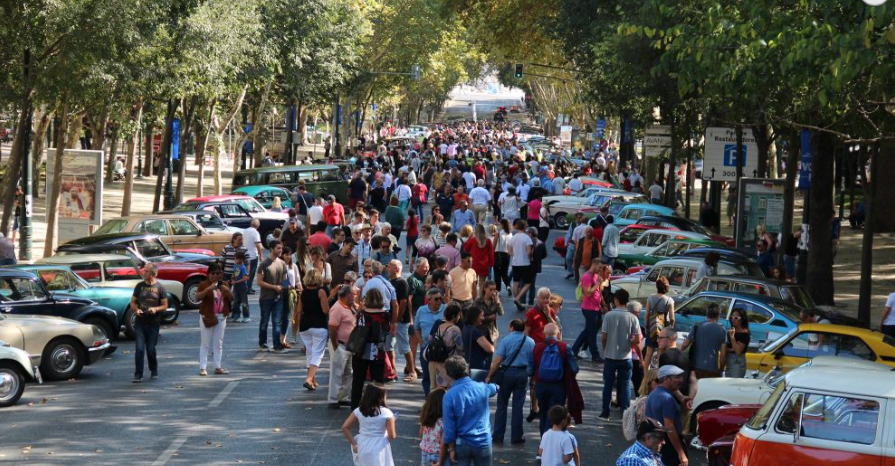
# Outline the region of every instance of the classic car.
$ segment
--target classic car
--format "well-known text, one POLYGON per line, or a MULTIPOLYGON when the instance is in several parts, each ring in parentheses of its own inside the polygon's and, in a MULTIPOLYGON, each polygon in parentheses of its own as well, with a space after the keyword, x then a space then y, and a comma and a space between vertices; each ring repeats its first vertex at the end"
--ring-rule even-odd
POLYGON ((219 254, 226 245, 230 243, 232 234, 225 232, 216 232, 206 230, 189 217, 173 214, 152 214, 117 218, 106 221, 101 228, 96 231, 94 235, 102 235, 112 233, 136 233, 157 235, 167 245, 174 250, 175 254, 198 248, 210 250, 215 255, 219 254))
POLYGON ((746 353, 747 370, 763 372, 778 368, 784 373, 815 357, 823 355, 832 355, 850 357, 878 363, 895 368, 895 339, 878 332, 852 326, 828 324, 801 324, 775 339, 769 339, 754 353, 746 353))
MULTIPOLYGON (((142 279, 142 265, 134 262, 132 258, 124 255, 104 254, 86 255, 59 255, 37 260, 37 264, 55 265, 68 267, 79 277, 94 287, 106 288, 108 287, 133 289, 142 279)), ((184 302, 182 298, 188 291, 183 280, 175 278, 171 279, 161 278, 162 269, 173 275, 176 269, 159 268, 159 276, 158 280, 165 288, 168 293, 169 307, 173 309, 173 313, 164 313, 162 322, 166 324, 174 323, 179 315, 180 303, 184 302)), ((124 326, 128 326, 132 318, 124 319, 124 326)), ((194 276, 190 282, 191 286, 195 281, 196 287, 199 283, 194 276)))
POLYGON ((895 451, 895 393, 891 390, 895 383, 895 372, 873 372, 871 377, 865 369, 809 367, 782 382, 762 406, 738 432, 733 447, 730 464, 734 466, 777 465, 805 466, 823 464, 843 466, 890 465, 895 451))
POLYGON ((756 254, 741 250, 727 247, 721 244, 721 247, 702 248, 702 250, 695 250, 684 252, 683 255, 690 257, 697 257, 704 258, 708 253, 713 252, 717 253, 722 259, 733 260, 741 260, 756 261, 756 254))
POLYGON ((184 211, 205 210, 215 211, 226 225, 243 229, 248 228, 253 219, 258 219, 260 224, 258 229, 260 235, 263 239, 276 228, 283 228, 288 218, 288 212, 277 213, 268 211, 252 197, 239 195, 229 195, 227 196, 211 196, 191 199, 175 207, 172 212, 184 211))
POLYGON ((714 240, 725 244, 729 247, 735 247, 735 239, 728 237, 714 234, 695 221, 679 217, 662 215, 640 217, 635 224, 659 226, 664 228, 685 231, 689 231, 699 233, 708 236, 714 240))
MULTIPOLYGON (((116 311, 119 323, 128 338, 134 338, 134 322, 135 316, 133 310, 129 308, 135 286, 126 287, 119 281, 112 283, 120 286, 94 286, 83 278, 72 271, 69 267, 60 265, 36 264, 15 266, 16 268, 34 273, 45 285, 50 292, 73 295, 90 300, 116 311)), ((170 323, 175 321, 179 313, 179 300, 169 293, 169 306, 162 316, 163 322, 170 323)))
POLYGON ((198 254, 172 251, 158 235, 145 233, 126 233, 111 233, 103 235, 95 235, 70 241, 58 247, 55 253, 61 255, 106 253, 112 251, 120 251, 128 250, 127 254, 133 254, 140 260, 150 261, 154 263, 183 262, 191 262, 206 266, 217 261, 216 259, 205 254, 198 254))
POLYGON ((233 190, 233 194, 243 195, 252 197, 261 204, 265 209, 271 209, 274 197, 279 197, 281 202, 281 208, 287 210, 293 207, 291 199, 291 193, 287 190, 283 188, 274 186, 244 186, 233 190))
POLYGON ((613 265, 613 273, 623 273, 631 267, 647 265, 653 265, 662 260, 679 256, 692 249, 708 247, 719 244, 713 241, 694 239, 674 239, 665 242, 644 254, 619 254, 613 265))
MULTIPOLYGON (((696 272, 702 261, 697 258, 688 258, 679 256, 674 258, 662 260, 651 267, 647 274, 637 274, 625 276, 612 281, 612 287, 613 291, 619 288, 627 289, 631 299, 644 300, 648 296, 656 292, 655 283, 659 276, 665 276, 669 282, 669 296, 673 297, 688 289, 695 281, 696 272)), ((721 260, 718 265, 718 273, 722 275, 747 275, 759 277, 765 276, 755 263, 745 262, 732 262, 721 260)))
POLYGON ((646 203, 648 204, 627 204, 621 207, 618 213, 614 214, 614 223, 620 228, 634 224, 643 216, 675 216, 675 210, 661 205, 646 203))
POLYGON ((589 197, 569 196, 546 196, 542 199, 543 203, 547 208, 549 217, 556 228, 565 229, 573 219, 576 212, 597 212, 587 216, 592 217, 599 213, 599 209, 613 201, 619 204, 638 202, 649 202, 645 196, 611 188, 593 187, 593 193, 589 197))
POLYGON ((27 314, 41 304, 47 305, 51 301, 56 301, 44 290, 42 296, 38 290, 43 290, 35 276, 23 271, 14 271, 22 278, 9 278, 2 280, 8 285, 14 286, 21 285, 22 290, 16 294, 5 295, 0 289, 0 339, 28 353, 33 365, 40 366, 41 375, 51 380, 64 380, 77 377, 85 365, 91 365, 116 349, 111 345, 106 333, 96 325, 85 324, 67 318, 47 315, 33 315, 27 314))
POLYGON ((206 230, 210 232, 227 232, 231 234, 237 232, 241 232, 242 228, 231 227, 225 224, 217 213, 213 210, 194 210, 190 211, 163 211, 158 214, 171 214, 184 216, 193 219, 194 222, 201 226, 206 230))
POLYGON ((15 405, 24 393, 26 383, 43 383, 39 368, 33 364, 27 352, 13 347, 7 342, 0 340, 0 408, 15 405))
POLYGON ((891 367, 876 363, 853 358, 832 356, 819 356, 784 374, 777 371, 770 371, 757 378, 708 378, 699 380, 699 388, 693 401, 693 414, 690 426, 695 428, 697 434, 692 443, 695 448, 702 449, 724 436, 734 434, 760 407, 782 381, 811 366, 818 366, 862 369, 868 371, 893 371, 891 367))
POLYGON ((707 241, 715 241, 707 236, 699 233, 665 229, 660 227, 652 226, 643 226, 634 224, 624 228, 620 233, 620 243, 618 247, 619 254, 644 254, 663 244, 670 239, 680 240, 687 239, 707 241))
MULTIPOLYGON (((769 279, 738 275, 715 275, 704 277, 698 281, 689 289, 674 297, 675 301, 683 301, 703 291, 732 291, 742 293, 749 293, 776 298, 786 301, 805 309, 815 308, 815 303, 803 285, 769 279)), ((684 256, 689 257, 690 255, 685 253, 684 256)))
POLYGON ((111 340, 117 335, 119 326, 118 316, 114 310, 99 305, 94 301, 66 293, 50 293, 39 278, 31 272, 14 268, 2 267, 0 271, 0 312, 8 314, 28 314, 54 316, 62 317, 95 326, 100 329, 107 338, 111 340))
POLYGON ((599 194, 594 200, 595 204, 582 207, 580 211, 586 219, 591 219, 596 217, 600 214, 603 207, 608 207, 608 214, 615 216, 627 205, 633 203, 640 204, 649 203, 649 199, 645 195, 621 191, 622 195, 616 194, 599 194))

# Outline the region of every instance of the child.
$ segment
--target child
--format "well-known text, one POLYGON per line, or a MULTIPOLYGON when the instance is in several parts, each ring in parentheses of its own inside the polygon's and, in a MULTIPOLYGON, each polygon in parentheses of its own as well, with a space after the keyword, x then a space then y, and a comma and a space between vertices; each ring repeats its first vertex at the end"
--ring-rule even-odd
POLYGON ((575 437, 566 431, 571 419, 565 406, 557 405, 551 408, 548 413, 553 427, 544 433, 541 439, 539 450, 542 466, 574 466, 580 464, 580 455, 575 437))
POLYGON ((250 321, 249 316, 249 308, 247 300, 249 272, 245 263, 245 253, 241 251, 234 254, 235 262, 231 277, 235 303, 237 307, 230 318, 231 322, 241 322, 245 323, 250 321))
POLYGON ((365 388, 358 408, 353 411, 346 420, 342 427, 342 432, 351 445, 355 464, 361 466, 394 466, 390 445, 390 442, 396 438, 395 421, 395 414, 386 407, 386 391, 384 387, 374 384, 368 384, 365 388), (357 421, 359 425, 359 434, 353 438, 350 431, 357 421))
POLYGON ((442 401, 446 392, 444 388, 437 388, 430 392, 424 405, 421 412, 420 419, 421 426, 420 429, 421 440, 420 444, 421 454, 421 459, 420 466, 435 466, 440 464, 440 448, 442 441, 443 432, 442 409, 442 401))

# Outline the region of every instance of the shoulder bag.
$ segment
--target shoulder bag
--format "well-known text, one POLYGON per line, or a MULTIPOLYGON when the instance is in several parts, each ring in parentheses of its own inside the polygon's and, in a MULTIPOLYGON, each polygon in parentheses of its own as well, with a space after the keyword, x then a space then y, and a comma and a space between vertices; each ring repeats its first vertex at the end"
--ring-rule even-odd
POLYGON ((498 385, 502 384, 504 375, 507 369, 510 365, 515 360, 522 348, 525 344, 526 340, 524 335, 518 346, 515 350, 510 357, 504 360, 499 367, 495 372, 492 378, 492 382, 498 385))
POLYGON ((357 317, 357 323, 355 327, 352 331, 346 343, 346 349, 355 356, 360 357, 364 350, 365 345, 367 342, 370 330, 370 327, 366 325, 366 313, 362 310, 357 317))

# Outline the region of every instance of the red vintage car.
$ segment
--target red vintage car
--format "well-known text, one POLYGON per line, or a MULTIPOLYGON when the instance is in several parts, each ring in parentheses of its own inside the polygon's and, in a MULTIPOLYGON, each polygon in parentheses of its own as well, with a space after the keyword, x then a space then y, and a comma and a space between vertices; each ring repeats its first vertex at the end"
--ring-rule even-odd
POLYGON ((723 437, 735 435, 746 422, 761 408, 762 404, 729 404, 719 408, 700 412, 697 417, 697 435, 694 439, 693 446, 702 449, 711 445, 723 437))
POLYGON ((662 227, 651 225, 646 225, 632 224, 622 229, 619 234, 621 243, 633 243, 638 239, 643 232, 654 229, 661 229, 662 227))
POLYGON ((730 466, 730 461, 732 454, 733 446, 736 436, 737 435, 728 435, 717 440, 709 446, 706 454, 708 466, 730 466))

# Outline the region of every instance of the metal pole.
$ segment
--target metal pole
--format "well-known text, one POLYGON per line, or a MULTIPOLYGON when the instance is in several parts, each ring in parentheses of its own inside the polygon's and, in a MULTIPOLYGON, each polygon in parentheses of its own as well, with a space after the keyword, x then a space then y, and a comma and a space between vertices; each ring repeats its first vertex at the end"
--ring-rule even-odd
MULTIPOLYGON (((23 164, 22 171, 24 199, 19 202, 24 202, 23 209, 23 215, 20 221, 20 246, 19 259, 29 261, 32 259, 32 211, 33 189, 32 181, 33 173, 32 155, 30 150, 31 146, 31 134, 33 111, 33 102, 28 108, 23 110, 27 112, 26 120, 23 128, 18 128, 18 130, 25 131, 23 139, 22 148, 23 164)), ((29 71, 31 59, 30 49, 26 49, 24 53, 24 68, 23 72, 25 81, 29 79, 29 71)))
POLYGON ((737 210, 736 222, 734 226, 735 244, 737 248, 743 248, 742 239, 743 233, 742 229, 744 217, 743 212, 739 204, 740 192, 739 182, 743 175, 743 169, 744 157, 742 157, 743 147, 743 142, 742 125, 737 124, 735 129, 736 131, 736 170, 737 200, 737 210))
MULTIPOLYGON (((173 155, 174 139, 172 135, 167 156, 165 161, 166 165, 166 173, 164 197, 164 204, 165 210, 171 210, 174 206, 173 175, 173 155)), ((174 130, 172 124, 172 131, 174 130)))

